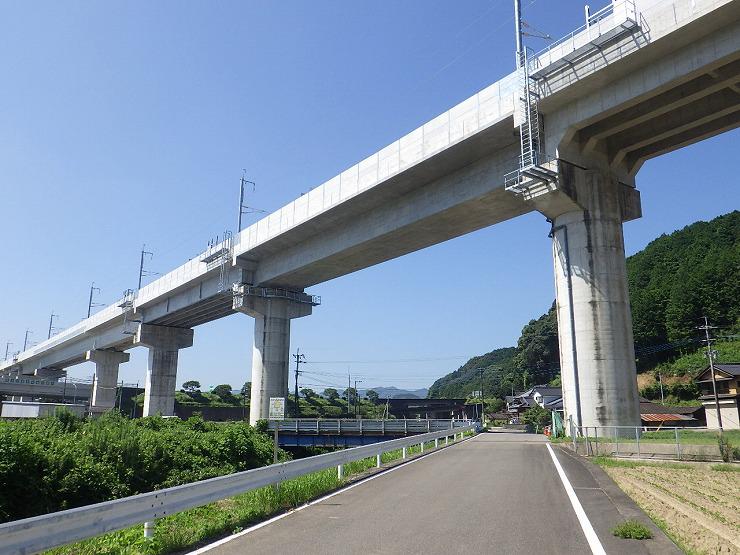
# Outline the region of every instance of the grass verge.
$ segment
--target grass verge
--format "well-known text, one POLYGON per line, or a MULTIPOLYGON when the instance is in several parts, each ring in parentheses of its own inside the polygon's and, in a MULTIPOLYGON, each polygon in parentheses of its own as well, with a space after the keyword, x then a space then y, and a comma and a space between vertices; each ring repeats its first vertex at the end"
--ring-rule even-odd
MULTIPOLYGON (((281 483, 279 487, 268 486, 233 497, 157 520, 153 540, 146 540, 143 536, 143 526, 139 525, 47 551, 46 555, 162 555, 191 548, 207 540, 234 533, 277 514, 295 508, 336 489, 345 484, 350 476, 356 476, 376 466, 375 456, 344 464, 344 480, 339 480, 336 469, 332 468, 306 475, 281 483)), ((381 457, 383 464, 399 460, 402 456, 402 449, 384 453, 381 457)), ((407 457, 419 454, 422 450, 418 444, 407 448, 407 457)), ((433 449, 434 441, 425 443, 425 453, 433 449)))
POLYGON ((719 464, 711 465, 711 470, 725 472, 740 472, 740 465, 736 464, 731 464, 719 464))
POLYGON ((643 524, 633 519, 629 519, 616 526, 612 531, 612 535, 625 539, 634 539, 638 540, 649 539, 653 537, 651 531, 643 524))
POLYGON ((675 463, 667 463, 649 462, 626 460, 603 456, 589 457, 590 461, 602 467, 623 468, 654 467, 673 469, 690 469, 692 468, 689 464, 675 463))

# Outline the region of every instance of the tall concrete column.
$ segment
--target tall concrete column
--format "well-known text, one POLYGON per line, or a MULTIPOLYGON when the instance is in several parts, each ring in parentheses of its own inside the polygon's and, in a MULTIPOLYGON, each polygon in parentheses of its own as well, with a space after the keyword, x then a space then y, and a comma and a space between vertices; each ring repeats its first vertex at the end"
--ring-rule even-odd
POLYGON ((115 405, 117 381, 118 381, 119 365, 128 361, 131 356, 127 353, 118 351, 98 350, 86 351, 86 360, 94 362, 96 367, 90 404, 90 410, 95 416, 112 409, 115 405))
POLYGON ((640 422, 633 335, 626 272, 622 222, 641 216, 639 194, 634 188, 620 183, 606 172, 585 170, 577 167, 561 164, 557 194, 548 199, 540 199, 538 208, 552 220, 553 252, 562 385, 566 420, 571 416, 575 423, 585 426, 638 426, 640 422))
POLYGON ((311 297, 299 292, 293 299, 279 296, 265 297, 243 294, 234 296, 234 308, 239 311, 255 318, 250 407, 250 422, 253 426, 258 420, 268 418, 270 397, 287 397, 290 354, 290 319, 311 315, 313 305, 307 300, 311 297))
POLYGON ((174 403, 176 386, 178 355, 180 349, 192 346, 193 342, 193 329, 140 324, 133 344, 149 347, 148 367, 145 385, 145 394, 143 416, 157 415, 170 416, 174 415, 174 403))

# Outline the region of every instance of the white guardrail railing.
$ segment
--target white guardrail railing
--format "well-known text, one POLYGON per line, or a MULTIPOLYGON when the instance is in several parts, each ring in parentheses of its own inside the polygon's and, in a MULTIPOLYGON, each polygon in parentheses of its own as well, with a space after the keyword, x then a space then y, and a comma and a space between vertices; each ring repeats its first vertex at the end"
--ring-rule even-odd
POLYGON ((268 466, 110 501, 0 524, 0 553, 26 555, 136 525, 145 523, 145 535, 152 532, 152 523, 155 519, 163 517, 307 474, 337 466, 339 477, 343 478, 343 465, 358 460, 375 456, 379 467, 380 457, 385 452, 402 449, 404 459, 408 447, 420 444, 427 442, 457 436, 477 428, 472 424, 467 426, 401 438, 268 466))
POLYGON ((274 431, 275 425, 279 426, 279 433, 322 434, 330 434, 334 435, 351 434, 359 435, 368 434, 414 434, 425 433, 469 426, 472 421, 462 420, 440 419, 322 419, 301 418, 303 419, 287 419, 269 422, 269 429, 274 431))

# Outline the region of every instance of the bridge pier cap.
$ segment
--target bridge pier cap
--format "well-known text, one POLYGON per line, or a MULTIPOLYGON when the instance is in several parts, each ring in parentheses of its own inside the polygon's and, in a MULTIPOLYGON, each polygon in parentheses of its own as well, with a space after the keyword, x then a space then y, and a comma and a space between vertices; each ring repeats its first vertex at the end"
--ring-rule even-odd
POLYGON ((96 367, 90 404, 90 410, 95 416, 112 409, 115 405, 119 369, 119 365, 129 361, 130 355, 124 352, 109 350, 90 350, 85 353, 85 361, 94 362, 96 367))
POLYGON ((561 161, 559 165, 557 187, 545 193, 534 195, 528 200, 552 222, 553 253, 562 386, 566 420, 572 415, 574 421, 583 426, 636 426, 640 424, 632 323, 628 292, 622 223, 642 216, 638 190, 621 182, 606 169, 589 170, 561 161))
POLYGON ((314 306, 321 302, 318 298, 304 293, 270 288, 257 288, 246 285, 238 285, 234 287, 233 309, 255 318, 252 365, 250 411, 250 422, 253 426, 258 420, 269 418, 269 397, 287 397, 288 389, 290 334, 290 320, 310 315, 314 306))
POLYGON ((174 404, 177 374, 178 354, 180 349, 192 346, 193 342, 193 329, 140 324, 134 339, 134 346, 142 345, 149 348, 148 366, 145 387, 145 394, 143 415, 147 416, 159 414, 163 416, 174 416, 174 404))

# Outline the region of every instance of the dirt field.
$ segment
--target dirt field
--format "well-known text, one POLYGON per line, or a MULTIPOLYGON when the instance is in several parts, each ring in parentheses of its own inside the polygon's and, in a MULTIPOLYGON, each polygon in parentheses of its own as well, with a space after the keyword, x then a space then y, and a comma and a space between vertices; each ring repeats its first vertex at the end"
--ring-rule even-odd
POLYGON ((707 554, 740 554, 740 472, 732 472, 712 470, 710 464, 674 465, 638 465, 632 462, 632 467, 605 465, 605 470, 625 492, 629 494, 654 520, 663 522, 666 531, 680 542, 689 552, 707 554))

